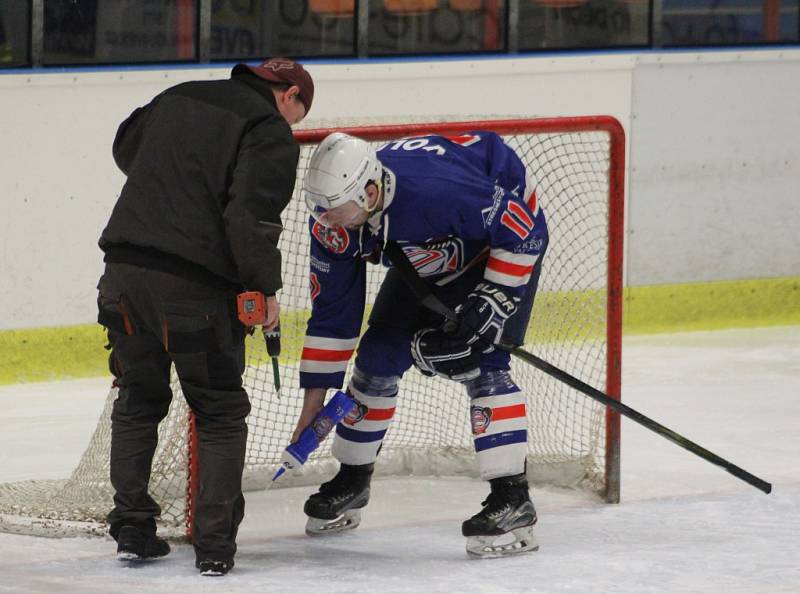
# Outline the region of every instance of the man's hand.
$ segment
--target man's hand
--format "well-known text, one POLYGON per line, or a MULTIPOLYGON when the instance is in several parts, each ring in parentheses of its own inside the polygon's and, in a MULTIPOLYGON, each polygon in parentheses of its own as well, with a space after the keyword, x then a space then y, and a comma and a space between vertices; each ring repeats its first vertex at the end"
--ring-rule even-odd
POLYGON ((327 389, 323 388, 309 388, 305 390, 304 399, 302 410, 295 429, 291 438, 290 443, 295 443, 299 438, 302 431, 308 426, 323 407, 327 389))
POLYGON ((279 315, 280 307, 275 295, 265 297, 266 307, 267 308, 265 321, 261 328, 265 331, 272 331, 279 323, 279 315))

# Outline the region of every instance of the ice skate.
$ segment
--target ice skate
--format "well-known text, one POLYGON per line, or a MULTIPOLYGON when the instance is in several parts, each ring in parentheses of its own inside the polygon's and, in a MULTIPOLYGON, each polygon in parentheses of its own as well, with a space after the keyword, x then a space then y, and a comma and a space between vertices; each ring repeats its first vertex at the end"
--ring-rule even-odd
POLYGON ((318 493, 311 495, 305 504, 304 511, 309 517, 306 526, 306 533, 311 536, 340 532, 356 528, 360 524, 361 518, 360 509, 368 504, 370 492, 370 482, 374 464, 354 466, 342 464, 340 470, 332 480, 322 484, 318 493))
POLYGON ((537 522, 536 511, 529 497, 527 481, 524 474, 490 480, 491 492, 483 504, 483 510, 464 522, 462 526, 462 533, 467 539, 466 550, 469 557, 482 558, 502 557, 537 551, 539 547, 532 528, 537 522))

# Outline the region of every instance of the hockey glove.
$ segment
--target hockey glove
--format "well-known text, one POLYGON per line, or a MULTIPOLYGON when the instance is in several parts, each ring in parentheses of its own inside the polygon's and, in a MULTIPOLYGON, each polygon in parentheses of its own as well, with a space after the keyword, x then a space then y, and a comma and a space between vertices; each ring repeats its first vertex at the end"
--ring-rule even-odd
POLYGON ((480 282, 467 297, 466 301, 456 309, 459 317, 459 325, 458 334, 467 334, 467 345, 474 345, 475 350, 488 353, 494 350, 494 344, 500 341, 506 320, 517 311, 516 299, 506 292, 504 288, 499 285, 487 282, 480 282))
POLYGON ((412 340, 411 353, 415 365, 424 375, 431 376, 438 375, 456 381, 461 382, 477 378, 480 372, 479 363, 480 353, 467 344, 470 335, 458 332, 446 332, 443 328, 433 329, 422 329, 415 333, 412 340))

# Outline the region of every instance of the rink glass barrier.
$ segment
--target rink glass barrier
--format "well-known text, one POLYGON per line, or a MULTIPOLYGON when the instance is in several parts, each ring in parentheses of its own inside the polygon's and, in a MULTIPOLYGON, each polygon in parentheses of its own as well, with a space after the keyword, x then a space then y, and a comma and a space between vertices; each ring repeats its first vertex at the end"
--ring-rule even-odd
POLYGON ((111 65, 158 63, 207 63, 213 61, 261 60, 266 56, 285 55, 302 59, 404 56, 443 56, 621 48, 639 49, 668 47, 747 46, 797 43, 800 39, 798 0, 588 0, 285 0, 278 2, 243 2, 231 0, 180 0, 176 2, 142 2, 134 0, 80 2, 19 0, 0 4, 0 69, 51 66, 111 65))

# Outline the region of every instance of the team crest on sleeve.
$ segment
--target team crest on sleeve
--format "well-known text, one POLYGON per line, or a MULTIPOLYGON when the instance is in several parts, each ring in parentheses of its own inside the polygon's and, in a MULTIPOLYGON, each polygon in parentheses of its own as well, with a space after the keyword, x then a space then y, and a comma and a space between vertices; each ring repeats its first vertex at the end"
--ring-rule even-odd
POLYGON ((330 251, 337 254, 344 253, 349 246, 350 240, 347 230, 343 227, 333 228, 326 227, 318 222, 315 222, 312 228, 312 234, 318 241, 330 251))
POLYGON ((463 243, 460 238, 448 238, 443 240, 434 242, 427 242, 421 245, 404 245, 402 249, 421 277, 433 276, 456 271, 462 266, 464 250, 463 243))
POLYGON ((472 427, 472 433, 475 435, 483 434, 487 429, 491 421, 492 409, 488 407, 471 406, 470 411, 470 415, 472 427))

